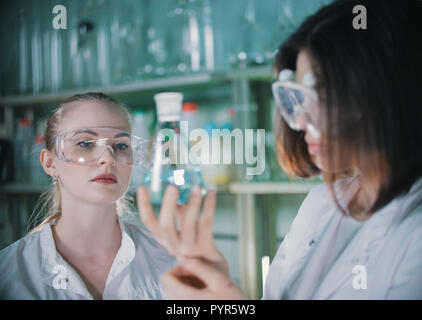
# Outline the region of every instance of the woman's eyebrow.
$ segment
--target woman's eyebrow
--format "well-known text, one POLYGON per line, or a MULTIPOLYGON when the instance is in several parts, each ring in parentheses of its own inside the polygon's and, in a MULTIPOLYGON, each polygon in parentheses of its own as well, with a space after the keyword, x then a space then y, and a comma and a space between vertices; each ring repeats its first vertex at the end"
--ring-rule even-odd
POLYGON ((119 133, 114 136, 115 138, 123 136, 129 137, 129 134, 125 132, 121 132, 123 133, 119 133))

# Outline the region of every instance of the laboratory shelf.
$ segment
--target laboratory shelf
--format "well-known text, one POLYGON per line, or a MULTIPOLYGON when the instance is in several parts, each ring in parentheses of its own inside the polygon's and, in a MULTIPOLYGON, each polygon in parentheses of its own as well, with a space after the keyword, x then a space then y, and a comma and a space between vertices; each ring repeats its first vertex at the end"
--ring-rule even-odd
POLYGON ((317 181, 313 182, 234 182, 229 185, 229 192, 233 194, 305 194, 309 192, 312 188, 321 183, 321 181, 317 181))
POLYGON ((203 85, 207 85, 211 83, 221 83, 241 79, 254 80, 271 79, 271 66, 260 66, 251 68, 235 70, 226 72, 201 73, 142 80, 116 85, 104 86, 67 90, 51 93, 35 95, 23 95, 0 97, 0 105, 9 106, 14 106, 31 105, 60 102, 72 95, 85 92, 103 92, 110 95, 126 94, 154 90, 170 88, 176 88, 203 85))
POLYGON ((274 80, 275 75, 272 71, 272 66, 264 65, 265 66, 260 66, 245 68, 241 68, 227 72, 222 75, 225 79, 230 80, 246 79, 249 80, 266 80, 268 81, 272 79, 274 80))
MULTIPOLYGON (((219 185, 213 186, 212 189, 217 190, 215 191, 219 194, 225 194, 229 192, 229 187, 230 186, 221 184, 219 185)), ((128 193, 131 195, 135 195, 137 191, 137 188, 132 186, 130 186, 128 190, 128 193)))
POLYGON ((47 190, 49 187, 48 185, 37 185, 26 183, 8 183, 6 184, 0 185, 0 193, 5 194, 38 194, 43 192, 47 190))
MULTIPOLYGON (((217 193, 224 194, 228 193, 233 194, 306 194, 315 186, 321 183, 319 180, 315 182, 235 182, 225 185, 217 185, 216 189, 217 193)), ((47 185, 39 185, 20 183, 8 183, 0 186, 0 193, 7 194, 37 194, 45 191, 50 187, 47 185)), ((131 188, 127 191, 131 194, 135 194, 137 190, 131 188)))
MULTIPOLYGON (((0 193, 3 194, 39 194, 47 190, 51 186, 47 185, 37 185, 26 183, 7 183, 0 186, 0 193)), ((219 185, 215 188, 217 192, 222 194, 227 193, 229 189, 228 185, 219 185)), ((136 194, 136 189, 131 186, 128 190, 128 194, 132 195, 136 194)))

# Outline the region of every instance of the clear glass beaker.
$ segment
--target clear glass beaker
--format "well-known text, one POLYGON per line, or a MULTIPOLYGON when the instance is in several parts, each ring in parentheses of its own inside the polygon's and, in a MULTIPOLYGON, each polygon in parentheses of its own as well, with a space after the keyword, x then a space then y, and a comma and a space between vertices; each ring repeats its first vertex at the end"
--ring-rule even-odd
MULTIPOLYGON (((152 204, 160 204, 167 185, 171 184, 177 186, 180 191, 178 203, 181 204, 187 202, 190 196, 190 191, 193 186, 197 185, 201 186, 203 194, 207 193, 200 170, 199 165, 190 162, 187 131, 180 122, 180 116, 181 108, 176 114, 173 108, 167 108, 171 113, 163 112, 159 110, 159 104, 166 103, 165 101, 157 102, 158 122, 152 139, 152 143, 147 161, 149 163, 147 172, 144 177, 144 183, 147 187, 152 204)), ((169 95, 174 94, 174 99, 180 99, 181 104, 180 94, 174 93, 163 93, 169 95)))

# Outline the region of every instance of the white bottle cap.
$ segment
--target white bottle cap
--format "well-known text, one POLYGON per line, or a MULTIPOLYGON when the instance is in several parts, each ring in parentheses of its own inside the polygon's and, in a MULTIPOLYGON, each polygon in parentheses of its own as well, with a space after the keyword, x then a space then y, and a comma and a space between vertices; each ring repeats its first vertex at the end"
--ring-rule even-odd
POLYGON ((156 104, 157 114, 159 121, 177 121, 181 119, 182 108, 183 94, 178 92, 166 92, 162 93, 154 94, 154 99, 156 104))

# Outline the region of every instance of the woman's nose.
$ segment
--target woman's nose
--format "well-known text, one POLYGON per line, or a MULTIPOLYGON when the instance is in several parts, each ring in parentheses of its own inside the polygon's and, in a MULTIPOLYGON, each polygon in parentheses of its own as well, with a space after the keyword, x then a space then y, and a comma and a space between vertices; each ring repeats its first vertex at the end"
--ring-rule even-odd
POLYGON ((305 130, 305 142, 308 144, 318 144, 320 142, 319 139, 314 137, 309 130, 305 130))
POLYGON ((301 130, 306 131, 307 125, 306 121, 303 116, 299 116, 296 120, 297 124, 300 129, 301 130))
POLYGON ((102 164, 106 164, 115 165, 116 161, 115 156, 113 150, 111 146, 107 146, 101 155, 98 160, 98 163, 102 165, 102 164))

